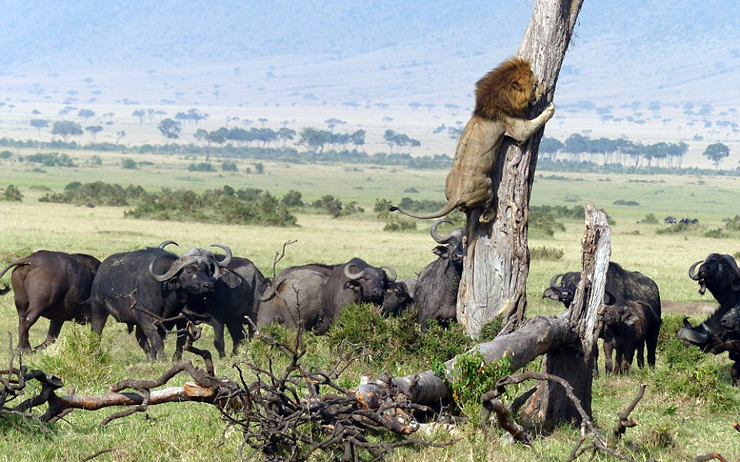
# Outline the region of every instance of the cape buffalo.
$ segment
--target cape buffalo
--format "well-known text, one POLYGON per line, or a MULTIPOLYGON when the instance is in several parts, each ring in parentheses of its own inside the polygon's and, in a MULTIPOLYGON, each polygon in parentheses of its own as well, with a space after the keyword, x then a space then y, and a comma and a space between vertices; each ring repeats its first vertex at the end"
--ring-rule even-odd
POLYGON ((642 302, 627 300, 624 305, 606 305, 603 316, 604 341, 603 346, 605 357, 605 368, 607 373, 628 374, 636 350, 637 352, 637 364, 641 369, 644 365, 644 353, 645 337, 647 325, 646 310, 642 302), (612 362, 612 349, 615 349, 615 367, 612 362))
MULTIPOLYGON (((645 334, 645 342, 647 349, 647 362, 652 368, 655 364, 655 358, 662 313, 660 297, 658 286, 653 280, 639 272, 625 270, 618 264, 614 262, 609 262, 606 276, 605 293, 605 304, 610 305, 625 305, 629 302, 637 302, 644 312, 646 321, 645 334)), ((567 308, 572 303, 576 288, 580 280, 580 272, 571 272, 563 274, 557 274, 551 280, 549 288, 544 291, 543 296, 561 301, 567 308)))
POLYGON ((413 295, 414 305, 417 311, 417 319, 421 324, 422 329, 427 329, 429 320, 435 320, 444 326, 456 320, 456 312, 458 288, 461 280, 464 254, 462 244, 463 232, 457 229, 447 236, 441 236, 438 231, 438 226, 442 223, 453 223, 449 220, 441 219, 435 221, 430 228, 430 235, 439 245, 432 250, 439 257, 424 267, 419 275, 413 295))
POLYGON ((381 314, 384 316, 396 316, 400 314, 409 306, 414 303, 407 285, 404 281, 399 281, 397 282, 389 282, 386 288, 381 309, 381 314))
POLYGON ((271 284, 264 289, 257 317, 257 325, 260 327, 268 325, 274 322, 282 325, 290 329, 312 330, 323 324, 322 294, 324 285, 328 279, 336 265, 309 264, 287 268, 274 278, 271 284))
POLYGON ((334 318, 338 317, 345 306, 355 303, 373 303, 381 307, 388 283, 395 281, 396 273, 389 267, 390 278, 382 268, 371 266, 359 258, 354 258, 347 263, 332 265, 312 264, 288 268, 278 275, 270 286, 264 291, 258 315, 258 326, 265 326, 275 321, 289 328, 313 329, 320 333, 325 332, 334 318))
POLYGON ((694 328, 685 318, 684 327, 677 334, 677 338, 698 346, 704 351, 716 354, 728 351, 730 359, 734 361, 731 371, 734 384, 740 383, 740 331, 728 327, 733 311, 740 301, 740 270, 735 260, 731 255, 712 253, 705 260, 696 262, 688 269, 689 277, 699 283, 699 293, 704 294, 708 289, 720 305, 704 322, 694 328))
POLYGON ((345 264, 335 267, 325 284, 322 297, 322 307, 324 315, 324 324, 319 331, 325 331, 333 319, 339 317, 344 307, 353 304, 369 303, 381 307, 383 303, 386 289, 389 282, 395 282, 396 272, 392 268, 371 266, 359 258, 354 258, 345 264), (386 273, 385 269, 389 269, 390 277, 386 273))
POLYGON ((142 250, 113 254, 102 262, 93 282, 91 294, 92 310, 92 328, 95 333, 101 334, 109 315, 135 329, 138 342, 150 360, 164 360, 164 337, 173 324, 171 319, 179 315, 191 297, 213 292, 219 272, 219 262, 213 258, 203 257, 198 249, 192 249, 179 256, 160 248, 147 248, 142 250))
MULTIPOLYGON (((19 319, 19 349, 30 352, 29 329, 41 316, 49 319, 50 323, 46 339, 38 348, 44 348, 53 343, 59 335, 64 321, 73 320, 81 324, 90 320, 90 304, 85 302, 89 299, 92 282, 100 263, 96 258, 85 254, 71 254, 60 252, 42 250, 10 263, 0 274, 0 278, 13 267, 11 282, 15 296, 15 303, 19 319)), ((5 294, 10 290, 5 285, 0 294, 5 294)))
MULTIPOLYGON (((245 321, 246 316, 253 322, 257 322, 257 315, 260 303, 261 289, 265 279, 262 273, 249 259, 233 257, 229 251, 220 264, 219 276, 215 284, 214 291, 201 297, 191 297, 182 313, 189 319, 198 322, 204 322, 212 326, 214 330, 214 345, 222 359, 225 355, 224 326, 228 329, 233 345, 231 354, 236 354, 238 348, 245 340, 244 324, 249 322, 245 321)), ((202 256, 207 256, 211 252, 205 249, 200 249, 202 256)), ((248 328, 251 336, 252 328, 250 323, 248 328)), ((182 343, 178 342, 178 354, 182 343)))

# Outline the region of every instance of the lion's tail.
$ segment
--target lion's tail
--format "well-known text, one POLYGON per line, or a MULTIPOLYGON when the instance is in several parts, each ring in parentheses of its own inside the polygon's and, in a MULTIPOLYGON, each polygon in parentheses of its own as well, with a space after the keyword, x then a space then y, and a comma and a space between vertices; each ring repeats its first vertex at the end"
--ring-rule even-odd
POLYGON ((414 218, 421 219, 426 219, 439 218, 444 216, 450 213, 458 206, 454 201, 449 201, 443 208, 438 211, 427 214, 416 214, 403 210, 396 206, 391 206, 389 210, 392 212, 397 211, 403 214, 414 218))

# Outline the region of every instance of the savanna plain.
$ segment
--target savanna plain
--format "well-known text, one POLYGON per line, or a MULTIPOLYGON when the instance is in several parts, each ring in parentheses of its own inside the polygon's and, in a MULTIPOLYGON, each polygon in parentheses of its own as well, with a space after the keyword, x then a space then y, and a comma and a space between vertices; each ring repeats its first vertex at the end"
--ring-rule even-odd
MULTIPOLYGON (((176 252, 217 243, 227 244, 237 256, 249 257, 267 277, 289 266, 314 262, 339 263, 357 256, 374 265, 394 266, 400 277, 413 276, 435 258, 427 222, 419 222, 416 231, 388 232, 372 208, 380 198, 396 203, 403 198, 443 200, 445 171, 356 164, 292 164, 263 161, 263 174, 245 173, 257 161, 237 159, 238 172, 192 172, 186 168, 197 159, 183 155, 124 154, 142 167, 130 170, 120 168, 123 154, 69 151, 78 167, 37 167, 10 159, 0 160, 0 191, 13 185, 24 195, 21 202, 0 202, 0 266, 40 249, 88 253, 101 260, 113 253, 138 249, 172 239, 179 244, 176 252), (133 184, 153 192, 163 187, 201 192, 225 187, 263 189, 280 198, 293 189, 308 203, 329 194, 346 204, 354 201, 365 211, 337 219, 319 213, 296 212, 298 226, 281 228, 231 224, 141 220, 123 216, 128 207, 88 207, 37 201, 48 192, 60 192, 73 181, 133 184), (273 261, 285 242, 294 240, 278 263, 273 261), (103 160, 98 166, 85 162, 96 154, 103 160)), ((740 233, 725 228, 725 220, 736 217, 740 180, 735 177, 673 175, 658 176, 537 172, 530 205, 583 206, 591 200, 612 219, 612 260, 654 278, 660 289, 665 320, 655 370, 633 370, 629 376, 598 375, 594 383, 594 420, 601 433, 609 436, 619 413, 633 400, 641 383, 648 383, 645 396, 631 415, 640 422, 612 445, 617 451, 636 460, 688 461, 700 454, 717 452, 732 460, 740 458, 740 436, 732 426, 740 407, 740 389, 731 386, 727 356, 707 356, 676 343, 674 337, 684 315, 698 324, 716 305, 710 294, 699 295, 697 284, 687 277, 688 266, 714 252, 733 254, 740 252, 740 233), (666 228, 664 216, 698 218, 699 224, 677 233, 657 233, 666 228)), ((238 427, 228 425, 214 406, 195 403, 173 403, 154 406, 98 429, 99 422, 116 410, 73 411, 51 427, 11 417, 1 418, 0 461, 78 461, 107 449, 94 460, 197 461, 259 459, 248 447, 239 453, 243 438, 238 427)), ((65 324, 59 341, 47 350, 22 356, 23 365, 61 376, 65 384, 60 394, 104 394, 110 384, 127 378, 155 379, 173 363, 149 363, 126 327, 109 320, 101 339, 94 339, 88 326, 65 324)), ((535 432, 534 450, 504 442, 503 432, 495 426, 482 430, 474 417, 449 432, 442 430, 428 438, 461 440, 444 448, 401 448, 389 460, 454 461, 567 460, 581 433, 576 426, 561 426, 546 434, 535 432)), ((558 303, 541 297, 553 274, 580 269, 580 240, 584 232, 583 219, 568 218, 551 234, 532 226, 528 240, 533 254, 527 286, 528 316, 558 314, 562 309, 558 303), (534 249, 562 250, 562 257, 553 257, 534 249)), ((351 365, 341 378, 349 385, 358 383, 362 373, 406 375, 432 368, 426 357, 418 356, 382 361, 367 359, 351 365)), ((252 340, 237 356, 214 360, 216 373, 238 381, 237 365, 246 361, 281 364, 280 354, 252 340)), ((11 360, 10 338, 17 339, 17 319, 12 292, 0 298, 0 326, 7 334, 0 360, 6 366, 11 360)), ((327 368, 335 357, 332 342, 309 333, 305 337, 308 352, 303 361, 327 368)), ((44 318, 31 329, 31 345, 42 343, 49 323, 44 318)), ((196 346, 207 349, 213 345, 209 326, 196 346)), ((611 456, 597 452, 593 460, 616 460, 611 456)), ((189 378, 177 376, 169 384, 180 385, 189 378)), ((173 339, 166 339, 168 356, 174 351, 173 339)), ((186 357, 201 366, 200 357, 186 357)), ((378 350, 376 356, 394 357, 378 350)), ((1 282, 9 285, 9 273, 1 282)))

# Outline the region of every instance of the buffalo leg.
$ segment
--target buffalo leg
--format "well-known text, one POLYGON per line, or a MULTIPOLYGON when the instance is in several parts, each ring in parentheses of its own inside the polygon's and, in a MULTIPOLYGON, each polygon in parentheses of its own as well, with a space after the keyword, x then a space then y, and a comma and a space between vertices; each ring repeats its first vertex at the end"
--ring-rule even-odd
POLYGON ((18 347, 21 351, 30 352, 31 348, 29 338, 29 330, 36 322, 40 316, 40 312, 36 312, 32 309, 30 309, 30 304, 18 304, 17 302, 16 306, 19 316, 19 323, 18 328, 19 340, 18 347))
POLYGON ((656 351, 658 342, 659 332, 659 327, 653 332, 649 332, 645 339, 646 346, 647 352, 647 362, 650 367, 654 367, 656 360, 656 351))
POLYGON ((613 354, 613 344, 609 341, 605 340, 603 344, 603 349, 605 360, 605 372, 607 375, 612 373, 613 371, 612 352, 613 354))
POLYGON ((232 355, 235 356, 239 347, 245 340, 245 331, 241 322, 232 322, 227 324, 227 327, 233 342, 232 355))
MULTIPOLYGON (((621 374, 625 375, 629 375, 629 370, 633 360, 635 351, 634 347, 630 347, 624 349, 622 353, 621 370, 621 374)), ((640 361, 640 357, 638 357, 638 365, 640 361)), ((639 366, 642 367, 642 365, 639 366)))
POLYGON ((148 321, 139 326, 148 341, 149 347, 148 358, 150 361, 165 360, 164 353, 164 343, 163 338, 156 326, 154 326, 153 321, 148 321))
POLYGON ((214 346, 218 352, 220 358, 225 358, 225 349, 224 328, 224 324, 220 322, 215 321, 212 326, 214 330, 214 346))
POLYGON ((41 350, 45 349, 56 341, 60 334, 62 326, 65 321, 53 319, 51 319, 46 339, 43 343, 36 347, 36 350, 41 350))
POLYGON ((640 342, 640 343, 637 347, 637 364, 640 369, 644 368, 644 358, 645 342, 640 342))

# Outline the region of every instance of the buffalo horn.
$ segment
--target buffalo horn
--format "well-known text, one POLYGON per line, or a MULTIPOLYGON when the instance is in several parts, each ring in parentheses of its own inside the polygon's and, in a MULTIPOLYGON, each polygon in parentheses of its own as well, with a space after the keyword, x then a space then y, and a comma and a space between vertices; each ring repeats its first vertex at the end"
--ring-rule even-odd
POLYGON ((156 259, 152 260, 149 266, 149 273, 156 281, 160 282, 164 282, 170 279, 176 275, 180 271, 185 267, 198 260, 194 257, 190 256, 182 256, 174 261, 170 267, 167 272, 161 275, 157 275, 153 270, 154 263, 156 259))
POLYGON ((553 277, 550 282, 550 287, 555 289, 559 287, 558 279, 563 276, 563 273, 559 273, 554 276, 553 277))
POLYGON ((688 328, 684 327, 678 331, 676 336, 679 340, 683 340, 695 344, 700 345, 708 343, 710 340, 709 336, 705 333, 701 332, 694 328, 688 328))
POLYGON ((390 274, 388 278, 388 282, 395 282, 397 277, 397 274, 394 268, 390 267, 383 266, 380 268, 384 269, 388 270, 388 271, 390 274))
POLYGON ((691 265, 688 272, 689 276, 692 280, 699 281, 700 277, 696 275, 695 270, 696 266, 704 262, 702 261, 704 260, 700 260, 691 265))
POLYGON ((166 246, 171 244, 177 246, 179 246, 179 244, 173 240, 164 240, 158 247, 158 248, 164 250, 166 246))
POLYGON ((434 221, 430 228, 430 235, 437 243, 441 244, 445 244, 450 242, 454 236, 454 232, 449 235, 445 237, 441 236, 437 230, 438 226, 442 223, 446 223, 453 224, 451 220, 445 218, 441 218, 434 221))
POLYGON ((355 265, 353 264, 351 265, 345 265, 344 270, 344 274, 348 279, 353 280, 357 280, 361 278, 362 278, 365 273, 365 269, 357 273, 353 273, 350 271, 350 267, 354 267, 355 265))
POLYGON ((219 266, 221 267, 225 267, 231 262, 232 258, 232 252, 229 247, 223 244, 212 244, 211 247, 215 247, 220 248, 226 252, 226 255, 222 261, 217 261, 219 266))
POLYGON ((740 276, 740 267, 739 269, 737 263, 734 258, 728 255, 727 256, 728 263, 731 268, 732 268, 736 275, 740 276))

